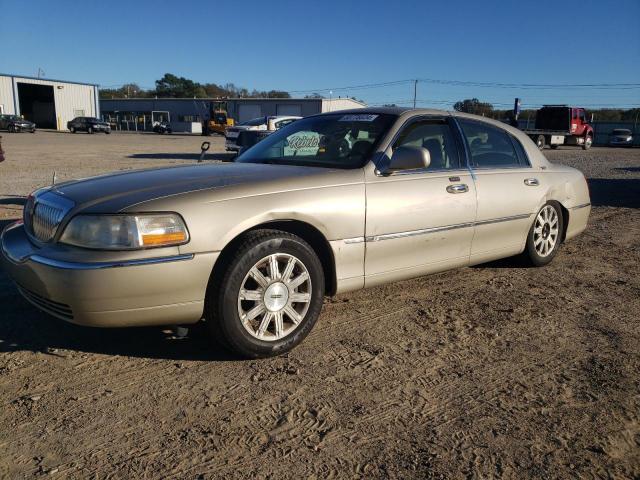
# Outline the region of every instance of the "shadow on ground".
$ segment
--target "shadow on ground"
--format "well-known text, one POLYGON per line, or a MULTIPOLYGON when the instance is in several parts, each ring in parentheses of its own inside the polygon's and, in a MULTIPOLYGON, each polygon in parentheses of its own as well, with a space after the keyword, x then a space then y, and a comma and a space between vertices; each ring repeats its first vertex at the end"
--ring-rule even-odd
POLYGON ((0 198, 0 205, 24 205, 26 202, 26 197, 14 196, 7 196, 9 197, 4 197, 0 198))
POLYGON ((640 179, 615 179, 594 178, 588 179, 588 183, 591 197, 591 202, 593 206, 623 207, 630 208, 640 208, 640 179))
MULTIPOLYGON (((128 155, 128 158, 140 159, 175 160, 190 160, 197 161, 200 157, 200 153, 141 153, 137 154, 128 155)), ((204 161, 214 161, 231 162, 236 157, 236 153, 210 153, 212 154, 205 154, 204 161)))
POLYGON ((58 350, 62 350, 134 357, 179 360, 227 361, 236 359, 214 345, 210 339, 206 327, 203 323, 191 326, 186 338, 176 338, 169 327, 125 328, 105 329, 77 326, 52 317, 38 310, 21 297, 5 272, 0 269, 0 301, 3 306, 3 313, 0 317, 0 352, 6 352, 23 350, 55 355, 59 355, 58 350))

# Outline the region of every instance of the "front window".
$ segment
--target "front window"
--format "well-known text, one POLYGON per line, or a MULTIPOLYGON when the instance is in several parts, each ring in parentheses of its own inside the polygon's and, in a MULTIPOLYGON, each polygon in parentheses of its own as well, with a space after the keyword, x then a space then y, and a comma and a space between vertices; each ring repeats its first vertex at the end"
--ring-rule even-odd
POLYGON ((431 160, 429 165, 428 170, 444 170, 461 168, 460 160, 452 131, 450 127, 446 121, 438 120, 422 120, 414 123, 405 128, 401 133, 393 148, 394 149, 408 146, 421 147, 429 151, 431 160))
POLYGON ((359 114, 337 113, 310 117, 298 120, 277 131, 255 145, 239 156, 236 162, 247 163, 270 163, 337 168, 357 168, 362 167, 397 116, 387 114, 359 114))

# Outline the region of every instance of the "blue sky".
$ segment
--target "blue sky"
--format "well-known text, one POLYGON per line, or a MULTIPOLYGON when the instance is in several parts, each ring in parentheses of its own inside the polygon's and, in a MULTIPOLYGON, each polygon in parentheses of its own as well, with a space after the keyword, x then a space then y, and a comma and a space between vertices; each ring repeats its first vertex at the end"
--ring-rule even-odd
MULTIPOLYGON (((130 1, 89 2, 0 0, 0 72, 35 75, 40 66, 49 78, 92 82, 105 86, 134 82, 150 88, 166 71, 202 82, 231 83, 251 89, 319 90, 328 97, 330 88, 420 78, 482 82, 549 84, 640 83, 640 0, 592 1, 426 1, 276 1, 206 2, 130 1)), ((420 106, 446 107, 448 102, 473 96, 498 104, 511 105, 515 96, 521 96, 524 104, 561 103, 632 106, 640 105, 640 89, 544 88, 523 89, 419 83, 418 98, 420 106)), ((370 103, 397 103, 409 101, 413 95, 413 84, 405 83, 382 87, 333 91, 333 95, 353 95, 370 103)))

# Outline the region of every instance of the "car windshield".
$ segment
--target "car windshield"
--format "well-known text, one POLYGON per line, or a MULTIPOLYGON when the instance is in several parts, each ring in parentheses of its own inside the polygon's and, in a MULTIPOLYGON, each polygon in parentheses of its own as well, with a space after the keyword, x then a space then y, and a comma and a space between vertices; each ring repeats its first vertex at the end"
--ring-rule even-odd
POLYGON ((267 137, 240 155, 235 161, 242 163, 267 163, 349 169, 362 167, 382 137, 397 117, 389 114, 370 114, 336 113, 310 117, 295 121, 267 137))
POLYGON ((631 133, 631 131, 627 129, 614 129, 612 133, 612 134, 617 135, 630 135, 631 133))
POLYGON ((264 125, 266 121, 265 122, 265 117, 258 117, 260 118, 256 118, 237 124, 240 126, 257 126, 264 125))
POLYGON ((97 122, 101 122, 101 120, 97 118, 93 117, 86 117, 86 120, 89 121, 97 122))

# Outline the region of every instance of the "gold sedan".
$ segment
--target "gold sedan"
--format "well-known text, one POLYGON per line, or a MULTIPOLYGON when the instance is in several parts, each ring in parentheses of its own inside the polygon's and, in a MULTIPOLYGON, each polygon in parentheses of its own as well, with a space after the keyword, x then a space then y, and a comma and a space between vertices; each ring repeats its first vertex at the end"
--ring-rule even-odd
POLYGON ((219 343, 245 357, 269 356, 292 349, 310 332, 320 313, 324 296, 363 288, 521 254, 537 267, 551 262, 561 244, 585 230, 590 210, 589 192, 583 175, 575 169, 550 163, 525 134, 502 123, 470 115, 431 110, 361 109, 302 118, 271 135, 240 155, 233 164, 202 164, 114 174, 61 184, 33 192, 25 206, 23 221, 8 226, 2 234, 2 264, 26 299, 49 314, 77 324, 107 327, 191 324, 204 318, 219 343))

